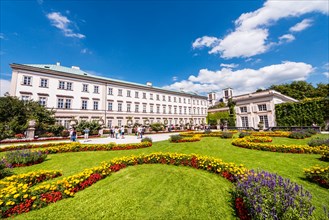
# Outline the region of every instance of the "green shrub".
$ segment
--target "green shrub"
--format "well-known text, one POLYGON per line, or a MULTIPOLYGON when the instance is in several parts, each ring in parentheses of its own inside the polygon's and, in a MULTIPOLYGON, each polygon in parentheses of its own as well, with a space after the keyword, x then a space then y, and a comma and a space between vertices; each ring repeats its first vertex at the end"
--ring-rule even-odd
POLYGON ((295 131, 291 133, 288 137, 294 139, 303 139, 307 137, 309 137, 312 135, 308 133, 303 131, 295 131))
POLYGON ((228 138, 232 138, 233 136, 233 134, 229 132, 223 132, 221 136, 221 138, 228 139, 228 138))
POLYGON ((0 179, 4 179, 2 178, 9 176, 13 174, 7 167, 6 161, 3 159, 1 160, 0 161, 0 179))
POLYGON ((10 164, 15 167, 16 166, 32 165, 36 163, 40 163, 44 161, 46 159, 47 155, 42 153, 41 151, 21 150, 17 150, 15 151, 11 151, 6 153, 5 158, 6 162, 10 164))
POLYGON ((141 141, 142 142, 148 142, 152 143, 152 138, 148 137, 144 137, 141 141))
POLYGON ((170 138, 171 143, 172 142, 176 142, 182 139, 183 137, 178 134, 179 135, 171 135, 170 138))
POLYGON ((243 138, 244 137, 249 136, 252 134, 249 132, 242 132, 239 134, 239 138, 243 138))
POLYGON ((69 135, 69 131, 68 130, 64 130, 61 132, 61 136, 64 137, 68 137, 69 135))
POLYGON ((329 146, 329 139, 315 138, 316 139, 311 139, 308 143, 308 145, 312 147, 325 145, 328 146, 329 146))
POLYGON ((154 123, 150 125, 150 126, 152 130, 153 131, 157 132, 163 130, 163 124, 159 123, 154 123))
POLYGON ((204 134, 209 134, 213 132, 209 129, 210 130, 206 130, 205 129, 204 134))

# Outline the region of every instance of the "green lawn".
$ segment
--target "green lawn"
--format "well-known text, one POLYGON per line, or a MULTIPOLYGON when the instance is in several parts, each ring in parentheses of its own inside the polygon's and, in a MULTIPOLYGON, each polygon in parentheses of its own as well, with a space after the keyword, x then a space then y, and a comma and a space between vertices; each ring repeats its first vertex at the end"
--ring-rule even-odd
MULTIPOLYGON (((114 174, 86 189, 76 194, 74 198, 62 200, 45 208, 15 217, 19 219, 98 219, 102 218, 111 219, 205 219, 211 218, 216 219, 234 219, 234 213, 229 203, 230 197, 229 192, 233 185, 226 180, 214 174, 185 167, 179 167, 164 165, 143 165, 124 169, 114 174)), ((319 161, 320 155, 294 154, 287 154, 259 151, 240 148, 231 145, 231 140, 216 138, 202 138, 201 142, 173 144, 166 141, 154 143, 152 147, 136 150, 123 151, 67 153, 50 155, 44 163, 28 167, 14 169, 15 173, 23 173, 34 170, 45 169, 59 169, 63 171, 64 176, 72 175, 84 169, 99 165, 101 161, 106 161, 116 157, 141 154, 146 154, 154 152, 176 152, 180 153, 205 155, 219 158, 226 162, 232 162, 245 165, 248 169, 261 169, 276 173, 302 185, 313 194, 313 203, 316 207, 315 215, 319 220, 323 205, 329 206, 329 190, 304 180, 303 169, 316 165, 328 166, 328 162, 319 161)), ((296 140, 285 138, 273 138, 273 144, 306 144, 309 139, 303 140, 296 140)))

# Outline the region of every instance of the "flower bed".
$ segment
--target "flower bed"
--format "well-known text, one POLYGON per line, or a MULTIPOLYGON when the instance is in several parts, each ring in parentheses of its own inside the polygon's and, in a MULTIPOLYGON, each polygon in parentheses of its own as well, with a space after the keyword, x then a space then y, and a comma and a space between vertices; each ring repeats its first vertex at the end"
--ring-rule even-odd
POLYGON ((32 187, 34 185, 48 179, 54 178, 62 174, 57 171, 46 171, 34 172, 8 177, 0 181, 0 199, 1 216, 6 217, 41 208, 49 204, 65 198, 74 196, 75 193, 93 184, 114 172, 126 167, 141 164, 166 164, 188 166, 198 169, 206 170, 210 172, 217 173, 232 181, 245 176, 247 170, 243 165, 238 166, 233 163, 226 163, 221 160, 203 156, 182 154, 162 153, 155 153, 148 155, 133 156, 114 159, 108 162, 103 162, 100 166, 89 169, 86 169, 82 172, 51 183, 45 183, 32 187))
POLYGON ((260 136, 275 137, 290 137, 288 136, 292 133, 291 132, 281 131, 275 131, 273 132, 251 132, 251 135, 254 136, 260 136))
MULTIPOLYGON (((0 144, 17 143, 34 142, 48 141, 61 140, 68 140, 71 138, 67 137, 39 137, 41 138, 27 139, 9 139, 0 141, 0 144)), ((96 138, 101 136, 99 135, 91 135, 93 136, 89 136, 89 138, 96 138)), ((78 138, 83 138, 83 136, 79 136, 78 138)))
POLYGON ((170 142, 176 143, 191 142, 197 142, 201 140, 201 138, 197 135, 196 135, 192 137, 185 137, 181 139, 177 140, 170 140, 170 142))
POLYGON ((113 143, 105 144, 92 144, 70 143, 59 143, 53 144, 35 145, 13 146, 7 147, 0 150, 5 151, 6 151, 29 148, 27 149, 36 148, 40 148, 39 150, 44 153, 49 154, 61 153, 68 152, 91 151, 101 151, 120 150, 124 150, 135 149, 144 148, 152 146, 152 142, 141 142, 143 143, 127 144, 117 144, 113 143))
POLYGON ((28 166, 40 163, 44 161, 46 158, 48 156, 40 151, 32 151, 28 149, 24 149, 26 150, 19 150, 7 152, 4 158, 4 159, 8 165, 6 166, 11 167, 17 167, 28 166))
POLYGON ((325 161, 329 161, 329 152, 325 152, 325 154, 324 152, 321 158, 321 160, 325 161))
POLYGON ((272 138, 271 137, 261 136, 247 136, 243 138, 245 139, 245 140, 249 142, 258 143, 272 142, 272 138))
POLYGON ((328 188, 329 188, 329 166, 327 167, 323 167, 315 166, 308 169, 304 169, 304 173, 307 179, 318 184, 323 187, 328 188))
POLYGON ((310 219, 315 208, 311 203, 311 194, 307 191, 303 189, 303 187, 291 182, 289 179, 285 179, 280 176, 263 171, 259 172, 250 171, 249 175, 244 179, 239 179, 236 186, 236 190, 234 192, 234 201, 238 216, 242 219, 310 219))
POLYGON ((275 152, 288 153, 303 153, 318 154, 322 154, 328 152, 329 152, 329 147, 326 146, 310 147, 307 145, 283 145, 285 144, 279 145, 273 145, 262 143, 257 143, 249 142, 248 139, 244 138, 240 138, 232 141, 232 144, 239 147, 258 150, 275 152))

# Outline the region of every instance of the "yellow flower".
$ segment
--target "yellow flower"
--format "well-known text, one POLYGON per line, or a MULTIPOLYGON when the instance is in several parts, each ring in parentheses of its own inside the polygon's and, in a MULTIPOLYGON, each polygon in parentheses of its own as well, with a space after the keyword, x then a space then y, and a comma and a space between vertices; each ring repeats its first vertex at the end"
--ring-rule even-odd
POLYGON ((15 200, 20 194, 15 194, 14 196, 15 200))

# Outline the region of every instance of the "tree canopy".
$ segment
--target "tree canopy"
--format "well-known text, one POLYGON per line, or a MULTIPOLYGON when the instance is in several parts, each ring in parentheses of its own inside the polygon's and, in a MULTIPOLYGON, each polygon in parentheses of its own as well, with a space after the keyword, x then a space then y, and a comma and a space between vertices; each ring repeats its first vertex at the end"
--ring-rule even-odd
POLYGON ((28 121, 32 119, 36 120, 36 131, 49 130, 50 126, 54 125, 55 121, 54 114, 54 110, 48 110, 37 102, 33 101, 24 101, 20 100, 16 97, 8 96, 0 97, 0 139, 12 136, 19 133, 24 133, 28 126, 28 121))
POLYGON ((317 84, 316 88, 310 83, 305 82, 307 81, 294 81, 291 83, 289 83, 277 85, 271 85, 269 88, 277 91, 285 95, 289 96, 298 100, 302 100, 306 98, 310 98, 327 97, 329 96, 329 84, 321 83, 317 84))

